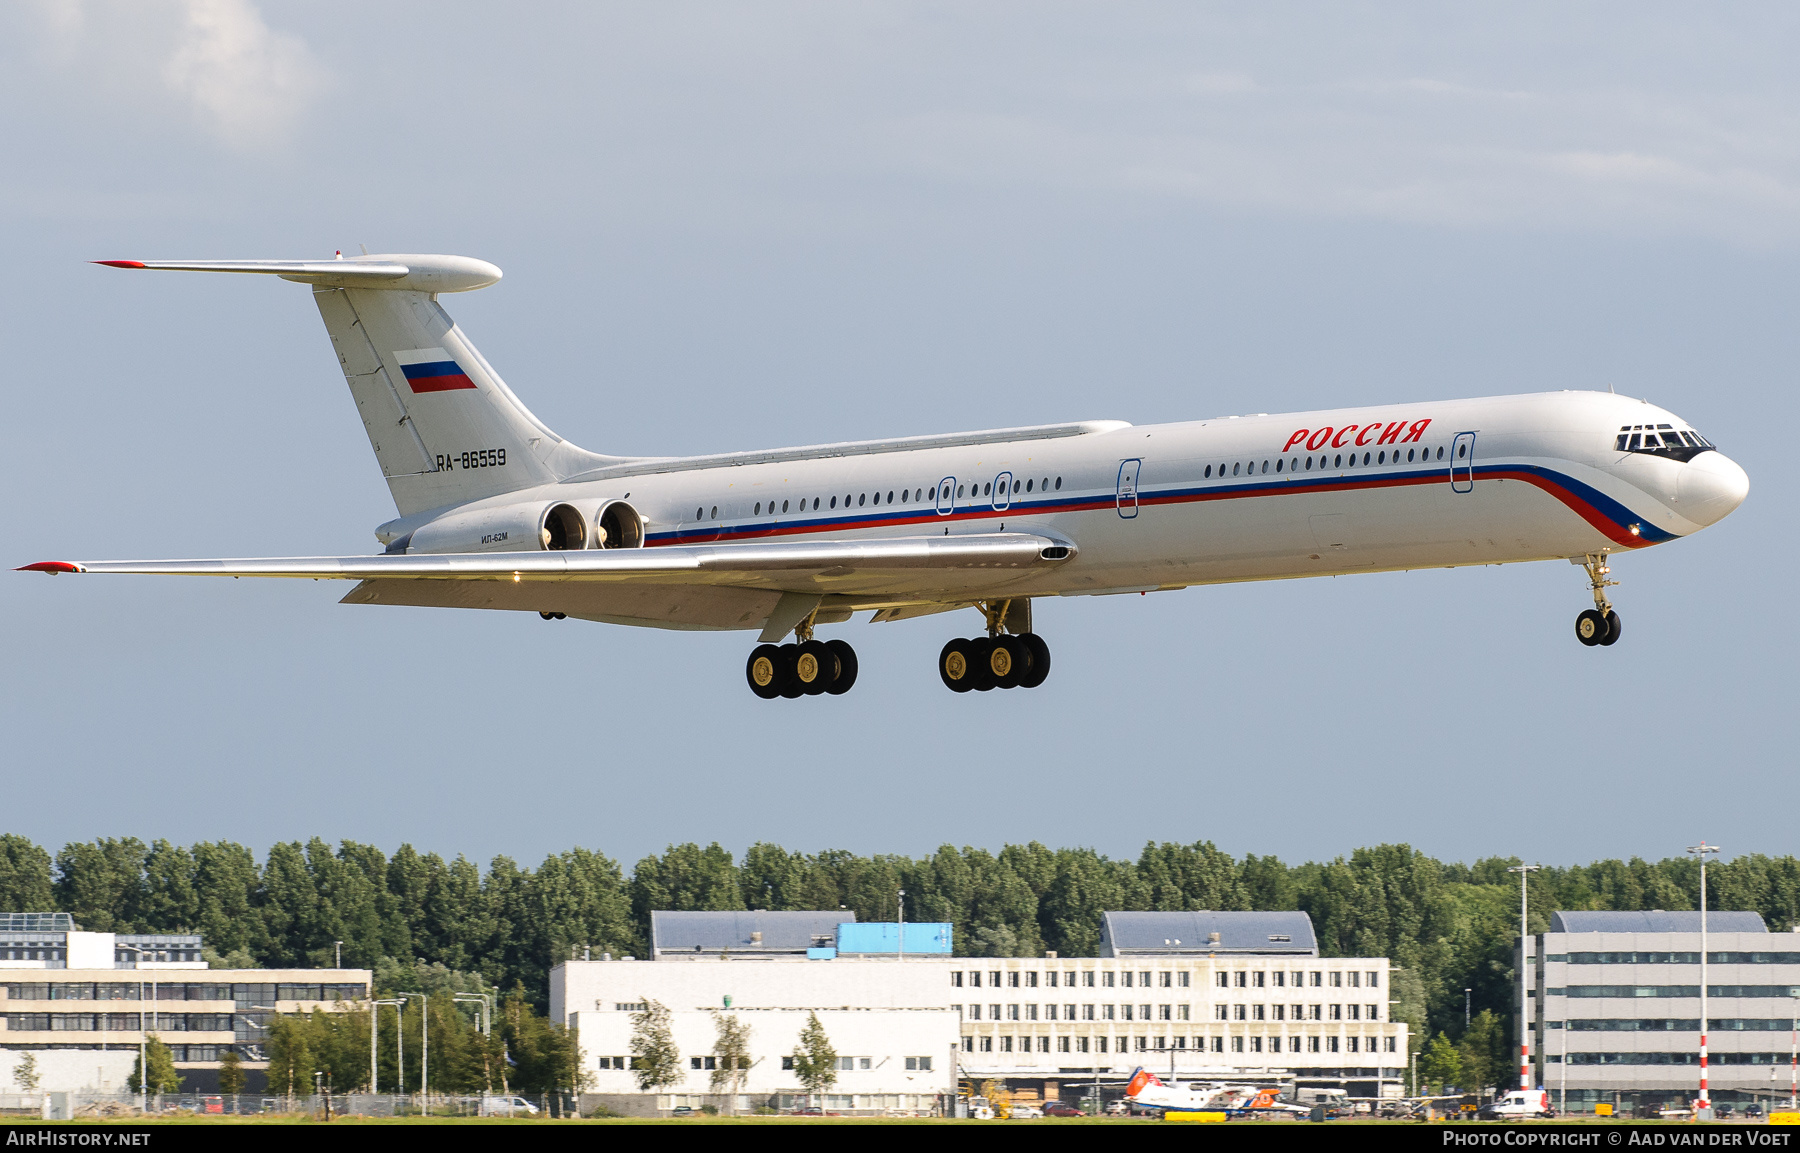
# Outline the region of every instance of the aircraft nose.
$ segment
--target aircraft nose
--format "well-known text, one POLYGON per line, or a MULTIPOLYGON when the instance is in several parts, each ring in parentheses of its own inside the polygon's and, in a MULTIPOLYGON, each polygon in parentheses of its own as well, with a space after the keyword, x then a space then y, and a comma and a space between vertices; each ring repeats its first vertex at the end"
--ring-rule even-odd
POLYGON ((1677 482, 1677 502, 1681 516, 1704 526, 1716 523, 1738 507, 1747 496, 1749 485, 1747 474, 1738 464, 1718 451, 1709 451, 1696 456, 1683 467, 1677 482))

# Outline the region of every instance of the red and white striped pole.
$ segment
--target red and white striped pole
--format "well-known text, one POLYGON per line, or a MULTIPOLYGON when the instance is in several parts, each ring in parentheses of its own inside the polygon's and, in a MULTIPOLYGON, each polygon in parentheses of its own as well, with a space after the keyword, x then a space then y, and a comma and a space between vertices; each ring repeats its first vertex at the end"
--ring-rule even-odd
POLYGON ((1686 850, 1697 856, 1700 863, 1700 951, 1699 1092, 1695 1105, 1696 1111, 1710 1109, 1708 1082, 1708 1026, 1707 913, 1706 868, 1708 856, 1719 853, 1721 849, 1703 842, 1686 850))
POLYGON ((1520 1054, 1519 1087, 1528 1091, 1532 1086, 1530 1064, 1530 1030, 1531 1024, 1529 967, 1533 959, 1528 954, 1527 882, 1529 873, 1538 870, 1541 866, 1527 866, 1521 865, 1508 870, 1519 874, 1521 881, 1521 914, 1519 948, 1520 999, 1519 1006, 1519 1050, 1520 1054))

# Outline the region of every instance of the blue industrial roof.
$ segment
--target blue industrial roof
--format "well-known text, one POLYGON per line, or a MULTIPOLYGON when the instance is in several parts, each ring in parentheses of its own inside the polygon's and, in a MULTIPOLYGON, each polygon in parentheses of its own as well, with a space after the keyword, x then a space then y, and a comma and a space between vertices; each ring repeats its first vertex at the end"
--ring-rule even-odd
MULTIPOLYGON (((1650 911, 1556 911, 1552 917, 1550 931, 1554 933, 1698 933, 1701 927, 1699 911, 1650 911)), ((1709 911, 1706 919, 1708 932, 1766 933, 1768 929, 1761 916, 1753 911, 1709 911)))
POLYGON ((802 953, 821 939, 828 945, 834 944, 838 924, 854 921, 854 914, 838 909, 806 911, 652 911, 651 916, 651 943, 654 956, 687 953, 802 953))
POLYGON ((1197 911, 1104 912, 1099 955, 1109 957, 1127 954, 1285 954, 1318 955, 1317 942, 1309 915, 1301 911, 1197 911))

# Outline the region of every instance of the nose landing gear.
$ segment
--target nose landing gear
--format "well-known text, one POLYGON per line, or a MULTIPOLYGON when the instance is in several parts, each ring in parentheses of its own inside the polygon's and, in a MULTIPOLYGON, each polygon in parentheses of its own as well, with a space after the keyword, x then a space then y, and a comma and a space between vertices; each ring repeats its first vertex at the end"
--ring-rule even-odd
POLYGON ((1605 594, 1605 589, 1618 583, 1607 578, 1610 571, 1605 554, 1589 554, 1575 563, 1583 565, 1589 577, 1595 608, 1581 612, 1577 617, 1575 628, 1577 639, 1585 646, 1609 646, 1617 642, 1620 635, 1620 620, 1605 594))

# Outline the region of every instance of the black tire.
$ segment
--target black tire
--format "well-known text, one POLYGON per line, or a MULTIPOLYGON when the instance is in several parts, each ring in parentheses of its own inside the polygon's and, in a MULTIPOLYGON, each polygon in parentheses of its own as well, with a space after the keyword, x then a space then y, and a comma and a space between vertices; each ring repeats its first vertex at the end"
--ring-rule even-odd
POLYGON ((752 692, 762 699, 773 699, 780 695, 780 648, 772 644, 763 644, 754 649, 747 660, 746 677, 752 692), (759 661, 764 663, 759 669, 759 661))
POLYGON ((997 688, 1009 689, 1019 686, 1031 669, 1031 652, 1014 636, 1001 636, 994 639, 990 652, 989 662, 997 688), (997 665, 1005 666, 1003 672, 993 667, 997 665))
POLYGON ((969 648, 971 641, 955 638, 944 645, 937 660, 941 680, 950 691, 962 693, 974 688, 974 658, 969 648))
POLYGON ((995 642, 992 637, 983 637, 970 640, 968 649, 973 665, 972 686, 976 691, 985 692, 996 688, 996 679, 990 664, 991 653, 995 642))
POLYGON ((778 666, 781 686, 779 692, 780 696, 787 699, 796 699, 804 694, 805 688, 796 675, 796 664, 800 647, 796 644, 790 643, 780 646, 778 666))
POLYGON ((1609 646, 1617 642, 1620 635, 1620 622, 1617 612, 1609 610, 1605 618, 1608 628, 1605 639, 1599 642, 1602 645, 1609 646))
POLYGON ((810 640, 797 645, 795 669, 795 677, 804 695, 819 695, 825 692, 837 678, 837 658, 822 641, 810 640))
POLYGON ((1579 613, 1575 625, 1577 639, 1585 646, 1592 647, 1603 643, 1610 630, 1605 618, 1596 610, 1590 609, 1579 613))
POLYGON ((853 646, 840 639, 834 639, 826 642, 827 649, 838 659, 838 669, 836 678, 825 691, 833 695, 841 695, 854 686, 858 673, 858 662, 853 646))
POLYGON ((1034 633, 1026 633, 1018 638, 1031 653, 1031 668, 1028 674, 1019 681, 1020 687, 1029 689, 1037 687, 1042 684, 1049 674, 1051 661, 1048 645, 1041 637, 1034 633))

